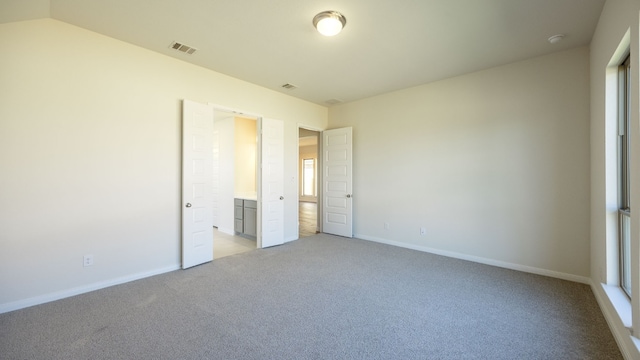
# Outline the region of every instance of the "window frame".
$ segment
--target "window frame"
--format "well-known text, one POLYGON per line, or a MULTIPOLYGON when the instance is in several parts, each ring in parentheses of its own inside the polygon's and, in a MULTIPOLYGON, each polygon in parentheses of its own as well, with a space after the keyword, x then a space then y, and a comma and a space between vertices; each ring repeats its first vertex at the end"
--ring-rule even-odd
POLYGON ((630 133, 630 64, 630 56, 627 56, 625 60, 618 66, 618 184, 618 194, 619 198, 618 221, 619 275, 620 288, 631 298, 631 253, 630 246, 631 200, 630 187, 631 183, 630 178, 630 154, 631 150, 629 137, 630 133))
POLYGON ((306 196, 315 197, 317 193, 317 183, 316 179, 317 177, 316 162, 316 158, 303 158, 302 161, 302 196, 306 196), (311 180, 311 189, 312 193, 310 194, 306 193, 307 178, 306 167, 306 162, 311 160, 312 170, 313 172, 311 180))

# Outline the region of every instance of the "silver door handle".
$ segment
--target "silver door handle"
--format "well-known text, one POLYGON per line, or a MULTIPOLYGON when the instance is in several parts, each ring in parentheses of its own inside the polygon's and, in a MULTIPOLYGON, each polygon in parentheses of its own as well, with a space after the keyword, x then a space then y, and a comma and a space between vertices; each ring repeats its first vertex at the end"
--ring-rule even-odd
POLYGON ((281 195, 279 199, 281 200, 284 200, 284 197, 282 196, 281 195))
POLYGON ((351 194, 347 194, 346 196, 347 198, 351 198, 353 196, 351 194))
POLYGON ((187 203, 185 206, 188 208, 189 208, 193 205, 191 203, 187 203))

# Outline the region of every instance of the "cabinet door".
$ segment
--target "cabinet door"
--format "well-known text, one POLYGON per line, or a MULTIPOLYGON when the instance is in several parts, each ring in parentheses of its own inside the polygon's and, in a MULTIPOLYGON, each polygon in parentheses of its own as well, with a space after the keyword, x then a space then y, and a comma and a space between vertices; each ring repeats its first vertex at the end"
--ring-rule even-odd
POLYGON ((234 219, 238 220, 242 220, 243 218, 243 207, 241 206, 236 205, 234 208, 234 219))
POLYGON ((244 207, 244 234, 255 237, 257 234, 257 208, 252 208, 244 207))
POLYGON ((237 233, 243 233, 243 220, 234 219, 234 231, 237 233))

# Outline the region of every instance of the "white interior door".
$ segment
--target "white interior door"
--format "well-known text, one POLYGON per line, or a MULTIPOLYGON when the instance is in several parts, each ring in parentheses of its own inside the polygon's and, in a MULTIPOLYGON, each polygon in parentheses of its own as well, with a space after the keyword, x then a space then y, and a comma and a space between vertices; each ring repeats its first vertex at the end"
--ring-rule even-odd
MULTIPOLYGON (((212 225, 219 228, 220 222, 219 220, 220 210, 219 204, 220 200, 220 160, 219 156, 220 140, 220 132, 217 130, 215 130, 215 123, 214 121, 213 141, 212 158, 213 170, 212 175, 213 179, 212 186, 212 225)), ((215 115, 214 120, 215 122, 215 115)))
POLYGON ((283 244, 284 240, 284 130, 283 121, 279 120, 261 118, 260 122, 261 124, 261 135, 260 140, 261 152, 260 199, 260 215, 258 223, 259 231, 258 238, 260 242, 258 246, 263 248, 283 244))
POLYGON ((183 119, 182 190, 182 268, 184 269, 213 260, 213 154, 213 107, 184 99, 183 104, 183 119))
POLYGON ((352 127, 336 129, 323 131, 323 157, 322 161, 323 165, 323 232, 346 237, 353 237, 352 218, 352 127))

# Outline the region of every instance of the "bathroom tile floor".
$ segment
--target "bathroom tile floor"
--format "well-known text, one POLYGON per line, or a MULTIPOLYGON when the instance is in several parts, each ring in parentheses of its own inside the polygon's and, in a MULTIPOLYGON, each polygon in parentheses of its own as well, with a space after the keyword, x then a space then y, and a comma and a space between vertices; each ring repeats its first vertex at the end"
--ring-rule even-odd
POLYGON ((214 248, 214 259, 222 258, 223 257, 240 253, 256 249, 256 242, 257 241, 240 236, 230 235, 222 232, 215 228, 214 229, 214 242, 213 240, 214 248))
MULTIPOLYGON (((223 257, 250 251, 256 249, 256 240, 236 235, 230 235, 220 231, 215 226, 213 230, 214 236, 214 259, 218 259, 223 257)), ((299 229, 299 237, 310 236, 316 234, 317 203, 300 202, 299 213, 300 224, 299 229)))

